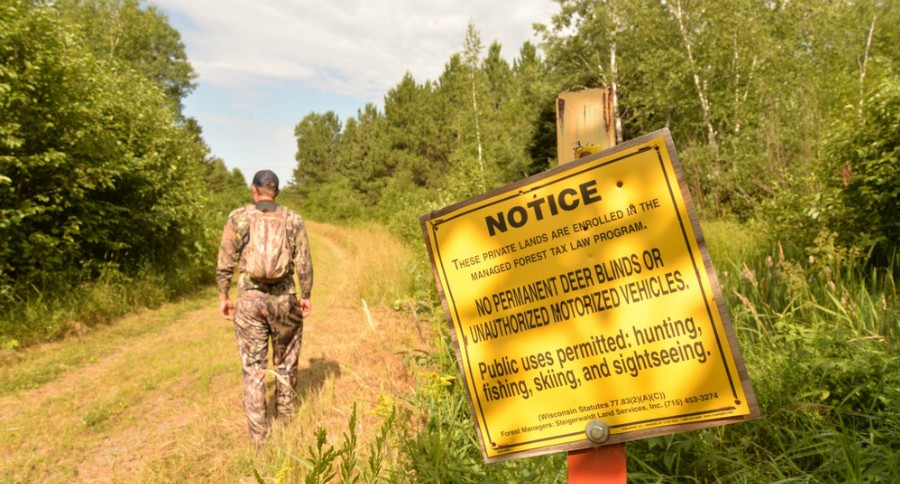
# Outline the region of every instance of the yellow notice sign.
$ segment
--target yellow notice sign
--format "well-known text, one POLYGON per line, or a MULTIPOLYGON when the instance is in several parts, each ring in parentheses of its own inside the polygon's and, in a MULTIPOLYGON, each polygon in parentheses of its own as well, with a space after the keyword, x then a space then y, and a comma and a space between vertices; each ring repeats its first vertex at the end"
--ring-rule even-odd
POLYGON ((421 217, 421 224, 468 391, 486 461, 494 461, 593 446, 584 433, 589 422, 600 420, 609 427, 609 444, 756 418, 759 414, 752 388, 743 365, 669 132, 663 130, 421 217))

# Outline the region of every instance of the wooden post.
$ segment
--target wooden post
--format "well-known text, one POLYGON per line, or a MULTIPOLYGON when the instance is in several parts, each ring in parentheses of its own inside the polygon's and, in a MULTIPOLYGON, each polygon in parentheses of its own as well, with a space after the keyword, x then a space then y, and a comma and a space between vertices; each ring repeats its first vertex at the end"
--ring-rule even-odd
POLYGON ((558 95, 556 103, 558 165, 573 161, 585 154, 590 154, 615 145, 614 115, 611 99, 611 89, 606 87, 567 92, 563 92, 558 95))
POLYGON ((618 484, 627 482, 627 465, 626 443, 620 443, 605 446, 573 451, 568 452, 568 484, 618 484))
MULTIPOLYGON (((615 145, 614 115, 611 103, 611 90, 607 87, 573 92, 563 92, 557 98, 557 141, 559 165, 573 161, 583 155, 593 153, 615 145)), ((626 483, 627 478, 626 457, 626 448, 624 443, 568 452, 568 484, 613 484, 626 483)))

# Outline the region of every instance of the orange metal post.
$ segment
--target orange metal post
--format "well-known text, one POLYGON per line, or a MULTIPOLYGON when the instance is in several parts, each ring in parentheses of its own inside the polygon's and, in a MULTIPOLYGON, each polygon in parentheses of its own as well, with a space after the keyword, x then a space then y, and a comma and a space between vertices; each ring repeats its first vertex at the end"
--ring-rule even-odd
POLYGON ((616 444, 568 452, 568 484, 613 484, 626 483, 627 479, 626 456, 626 443, 616 444))

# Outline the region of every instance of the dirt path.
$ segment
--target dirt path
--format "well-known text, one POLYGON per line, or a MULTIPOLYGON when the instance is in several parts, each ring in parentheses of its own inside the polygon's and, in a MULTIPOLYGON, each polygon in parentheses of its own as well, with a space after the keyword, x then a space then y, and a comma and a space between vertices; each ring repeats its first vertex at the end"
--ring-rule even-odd
POLYGON ((301 400, 296 419, 286 427, 276 426, 266 447, 257 451, 249 445, 241 403, 240 368, 231 324, 217 314, 214 287, 182 302, 140 312, 78 338, 26 350, 0 365, 0 414, 0 482, 254 482, 252 468, 269 477, 285 467, 302 467, 293 457, 302 457, 315 441, 315 427, 324 426, 334 447, 339 445, 355 402, 358 415, 357 433, 362 445, 375 435, 381 420, 372 412, 381 396, 396 397, 411 387, 413 377, 398 353, 425 346, 414 319, 381 306, 364 309, 359 289, 366 274, 360 273, 360 257, 367 257, 348 243, 347 234, 329 225, 309 224, 315 267, 313 314, 306 320, 301 357, 298 394, 301 400))

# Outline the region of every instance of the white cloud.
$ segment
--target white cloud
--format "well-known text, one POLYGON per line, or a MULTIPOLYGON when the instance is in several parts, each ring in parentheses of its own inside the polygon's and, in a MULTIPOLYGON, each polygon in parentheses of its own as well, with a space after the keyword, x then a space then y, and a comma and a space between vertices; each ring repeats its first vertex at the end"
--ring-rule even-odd
POLYGON ((238 168, 248 177, 261 167, 274 169, 286 183, 292 176, 296 146, 292 128, 309 112, 335 111, 344 121, 369 101, 380 107, 383 97, 409 71, 419 82, 438 79, 451 55, 462 50, 468 22, 473 21, 485 47, 496 39, 503 47, 503 53, 509 60, 517 55, 523 42, 533 39, 533 22, 549 23, 559 4, 549 0, 149 0, 170 17, 171 24, 180 31, 190 61, 198 75, 198 89, 185 100, 185 114, 197 119, 214 154, 223 158, 229 167, 238 168))
POLYGON ((485 45, 497 39, 503 46, 505 56, 514 57, 523 42, 533 38, 532 22, 547 22, 558 6, 551 0, 517 0, 495 1, 471 0, 338 0, 322 1, 300 0, 155 0, 158 7, 185 25, 180 29, 192 63, 204 82, 224 86, 244 85, 265 79, 298 80, 322 90, 363 98, 381 94, 401 80, 403 73, 409 70, 417 80, 435 79, 452 53, 461 50, 468 21, 474 21, 485 45))

